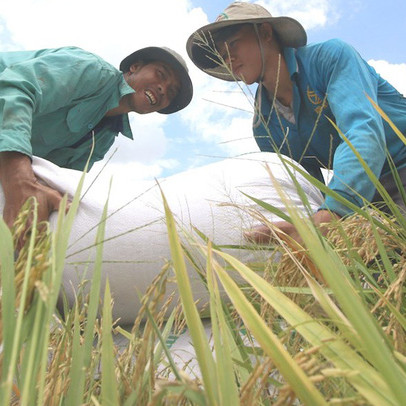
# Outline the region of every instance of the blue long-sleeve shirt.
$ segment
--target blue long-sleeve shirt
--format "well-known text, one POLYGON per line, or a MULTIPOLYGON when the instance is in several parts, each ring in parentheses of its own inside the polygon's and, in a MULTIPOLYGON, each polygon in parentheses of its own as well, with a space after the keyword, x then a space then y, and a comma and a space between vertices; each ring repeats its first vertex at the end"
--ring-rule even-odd
MULTIPOLYGON (((333 121, 356 149, 377 177, 391 172, 385 155, 388 150, 398 169, 406 165, 406 147, 397 135, 381 117, 368 99, 367 95, 378 104, 402 133, 406 135, 406 99, 389 83, 380 76, 352 47, 337 39, 310 45, 298 49, 288 48, 284 49, 284 55, 293 85, 293 108, 295 120, 294 124, 277 115, 264 91, 260 100, 257 91, 257 103, 260 107, 262 117, 259 125, 254 125, 254 135, 260 149, 264 151, 273 151, 277 150, 299 162, 312 174, 321 179, 320 167, 333 169, 334 175, 328 187, 360 207, 364 204, 360 195, 369 201, 374 197, 375 188, 356 156, 348 145, 340 136, 328 119, 333 121)), ((342 215, 352 212, 348 208, 330 196, 326 196, 325 202, 319 209, 328 209, 342 215)), ((258 114, 254 119, 254 123, 258 123, 258 114)))
POLYGON ((120 132, 132 139, 132 135, 127 114, 102 120, 107 111, 118 106, 120 98, 134 91, 126 82, 121 72, 98 56, 76 47, 64 47, 56 49, 0 53, 0 151, 16 151, 29 156, 36 155, 49 160, 63 167, 83 170, 90 153, 92 143, 91 130, 95 132, 95 147, 90 163, 90 167, 96 161, 102 159, 120 132))

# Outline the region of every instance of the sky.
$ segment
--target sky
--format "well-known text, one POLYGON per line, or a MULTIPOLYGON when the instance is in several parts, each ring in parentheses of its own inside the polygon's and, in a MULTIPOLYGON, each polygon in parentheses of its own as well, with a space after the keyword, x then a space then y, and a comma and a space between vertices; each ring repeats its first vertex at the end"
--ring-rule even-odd
MULTIPOLYGON (((256 88, 243 89, 235 83, 224 82, 210 77, 196 68, 187 56, 185 45, 188 37, 198 28, 213 21, 230 4, 230 0, 154 0, 34 0, 4 1, 0 1, 0 52, 48 48, 72 45, 81 47, 102 57, 117 68, 124 57, 138 49, 148 46, 168 46, 182 55, 187 63, 194 86, 194 97, 190 105, 182 111, 169 115, 154 113, 146 115, 130 113, 130 120, 134 135, 133 142, 120 135, 104 160, 94 166, 92 171, 99 171, 109 161, 103 170, 106 175, 114 175, 115 179, 126 178, 137 180, 165 177, 191 168, 208 164, 221 159, 257 150, 251 131, 252 109, 252 93, 256 88)), ((261 4, 269 10, 273 16, 289 16, 297 19, 306 29, 309 43, 319 42, 334 38, 340 38, 351 44, 379 73, 406 96, 406 0, 267 0, 250 2, 261 4)))

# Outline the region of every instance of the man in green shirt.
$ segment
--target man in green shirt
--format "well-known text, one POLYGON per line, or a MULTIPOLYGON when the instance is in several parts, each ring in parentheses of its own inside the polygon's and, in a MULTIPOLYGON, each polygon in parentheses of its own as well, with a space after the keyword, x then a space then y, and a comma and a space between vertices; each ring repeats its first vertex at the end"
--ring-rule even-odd
POLYGON ((102 159, 120 132, 125 136, 133 139, 128 117, 129 112, 144 114, 154 112, 169 114, 182 109, 190 103, 193 93, 192 85, 185 62, 177 53, 168 48, 152 47, 140 49, 125 58, 117 69, 98 56, 76 47, 65 47, 56 49, 0 53, 0 180, 5 196, 5 205, 3 216, 8 225, 12 226, 19 209, 29 197, 34 196, 38 202, 38 221, 47 220, 51 212, 58 209, 62 197, 59 192, 38 182, 32 170, 31 155, 42 157, 62 167, 83 170, 90 155, 89 169, 95 161, 102 159), (90 157, 92 145, 95 149, 90 157))

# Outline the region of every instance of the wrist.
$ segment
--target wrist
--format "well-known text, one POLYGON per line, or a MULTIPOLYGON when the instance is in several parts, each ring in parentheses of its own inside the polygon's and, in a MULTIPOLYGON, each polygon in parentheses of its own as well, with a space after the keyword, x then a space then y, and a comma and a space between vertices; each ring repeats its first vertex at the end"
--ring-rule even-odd
POLYGON ((3 187, 4 188, 12 186, 13 187, 17 187, 17 184, 23 182, 35 182, 36 178, 32 169, 31 161, 30 157, 24 154, 18 152, 10 151, 0 152, 0 181, 3 187))

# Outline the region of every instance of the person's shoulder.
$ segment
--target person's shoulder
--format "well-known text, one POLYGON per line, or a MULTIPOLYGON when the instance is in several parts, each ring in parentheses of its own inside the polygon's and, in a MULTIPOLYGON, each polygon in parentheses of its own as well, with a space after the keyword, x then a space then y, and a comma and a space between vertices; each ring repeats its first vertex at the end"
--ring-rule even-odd
POLYGON ((42 49, 36 52, 43 54, 61 54, 82 55, 92 55, 92 53, 83 49, 77 46, 69 45, 68 46, 64 46, 53 48, 48 48, 42 49))
POLYGON ((334 38, 318 43, 312 43, 297 49, 297 58, 301 60, 303 64, 308 64, 312 65, 321 63, 334 64, 341 60, 351 60, 359 56, 357 51, 348 43, 338 38, 334 38))
POLYGON ((65 54, 70 55, 73 57, 93 58, 94 59, 103 59, 93 52, 89 51, 77 46, 63 46, 65 47, 55 48, 53 51, 57 53, 61 53, 65 54))
POLYGON ((353 48, 349 44, 342 40, 337 38, 333 38, 335 39, 331 39, 321 42, 315 43, 311 43, 305 46, 301 47, 296 50, 298 55, 323 54, 339 54, 346 50, 352 50, 353 48))
POLYGON ((76 46, 63 46, 65 47, 56 48, 50 51, 56 52, 54 53, 62 54, 68 58, 75 60, 79 63, 82 62, 86 65, 91 64, 97 65, 101 69, 105 69, 114 72, 119 72, 116 68, 106 60, 97 54, 92 51, 86 50, 80 47, 76 46))

